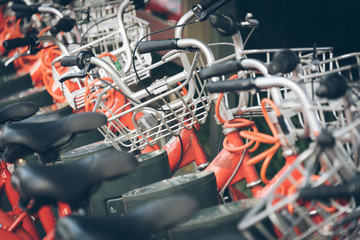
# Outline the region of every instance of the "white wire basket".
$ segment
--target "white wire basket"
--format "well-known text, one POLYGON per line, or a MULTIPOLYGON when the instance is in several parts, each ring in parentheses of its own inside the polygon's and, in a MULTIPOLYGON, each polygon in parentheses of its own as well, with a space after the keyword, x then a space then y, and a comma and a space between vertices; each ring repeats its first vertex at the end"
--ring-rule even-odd
MULTIPOLYGON (((263 117, 260 104, 262 98, 271 98, 271 90, 262 90, 258 92, 249 92, 250 96, 248 101, 246 105, 239 104, 238 107, 231 110, 233 115, 240 115, 243 117, 263 117)), ((333 58, 333 48, 329 47, 316 48, 318 49, 315 52, 313 48, 294 48, 288 49, 296 53, 300 60, 304 64, 308 64, 312 62, 316 57, 316 62, 322 61, 333 58)), ((246 58, 253 58, 261 60, 266 64, 270 63, 273 55, 277 52, 281 51, 283 49, 256 49, 252 50, 245 50, 240 53, 246 58)), ((256 72, 252 71, 241 71, 242 78, 262 76, 262 75, 256 72)), ((284 99, 293 99, 294 97, 285 87, 279 90, 284 99)), ((299 76, 295 76, 291 73, 284 76, 295 80, 296 81, 300 81, 299 76)), ((220 60, 222 61, 231 59, 236 56, 234 54, 220 60)), ((296 111, 288 111, 287 115, 292 116, 298 113, 296 111)))
MULTIPOLYGON (((150 23, 137 17, 130 0, 125 1, 111 1, 96 5, 74 9, 76 15, 78 20, 82 35, 81 42, 82 46, 74 50, 71 54, 75 54, 80 51, 86 50, 90 48, 96 56, 105 52, 111 53, 117 57, 123 72, 127 72, 131 71, 130 67, 132 60, 132 53, 136 43, 150 32, 150 23)), ((137 69, 140 69, 144 66, 151 64, 151 54, 146 54, 140 55, 136 53, 135 58, 137 69)), ((149 40, 148 36, 145 40, 149 40)))
MULTIPOLYGON (((338 237, 343 240, 354 234, 358 234, 358 218, 349 218, 351 214, 356 213, 359 209, 358 205, 355 200, 351 198, 346 200, 333 199, 327 200, 304 200, 299 198, 299 189, 305 187, 314 187, 322 185, 328 185, 332 186, 350 182, 356 178, 355 167, 347 157, 342 158, 338 158, 330 154, 323 153, 320 148, 312 145, 300 155, 297 159, 285 172, 278 180, 275 184, 271 186, 265 196, 248 213, 239 223, 238 228, 247 239, 332 239, 338 237), (319 158, 322 169, 316 173, 318 159, 319 158), (348 227, 355 224, 355 229, 348 229, 348 227)), ((335 152, 339 151, 335 148, 335 152)))
MULTIPOLYGON (((112 57, 106 56, 103 58, 116 69, 123 78, 124 83, 128 85, 134 85, 133 78, 125 78, 125 76, 133 74, 133 69, 131 66, 134 58, 136 69, 140 70, 151 64, 152 59, 150 54, 141 54, 135 53, 133 58, 133 53, 136 43, 149 32, 150 27, 148 22, 136 17, 136 13, 133 9, 126 13, 127 9, 132 7, 129 1, 114 1, 75 9, 76 14, 82 31, 82 42, 86 43, 70 52, 70 55, 75 55, 82 51, 92 51, 96 57, 105 53, 109 53, 116 58, 116 62, 112 57)), ((53 66, 53 77, 55 81, 62 90, 64 95, 72 108, 78 111, 86 106, 86 93, 93 93, 104 87, 99 83, 91 85, 95 78, 89 77, 86 81, 83 79, 75 79, 67 80, 72 83, 70 88, 65 84, 59 82, 62 75, 53 66), (92 86, 89 90, 86 86, 92 86)), ((98 69, 99 77, 108 77, 106 71, 102 69, 98 69)), ((69 67, 67 73, 72 72, 80 72, 76 67, 69 67)), ((148 72, 142 71, 141 78, 145 78, 149 76, 148 72)), ((52 65, 58 64, 61 57, 54 60, 52 65)))
MULTIPOLYGON (((196 71, 203 66, 199 57, 202 54, 196 53, 192 62, 187 63, 190 68, 182 66, 176 74, 171 73, 170 77, 162 74, 164 70, 169 69, 168 63, 174 61, 179 62, 181 56, 185 52, 172 51, 162 57, 161 61, 139 71, 139 75, 143 72, 152 72, 159 75, 154 81, 155 76, 150 76, 148 86, 144 88, 143 84, 138 83, 139 90, 133 90, 131 99, 125 96, 126 102, 121 107, 114 109, 110 109, 104 105, 101 101, 97 102, 95 110, 105 112, 108 116, 108 124, 102 127, 101 131, 105 137, 105 142, 111 142, 116 149, 124 148, 129 151, 142 150, 147 146, 152 146, 156 145, 161 146, 164 144, 166 137, 177 136, 182 129, 191 129, 197 124, 202 124, 206 121, 210 107, 210 100, 205 89, 206 81, 201 81, 196 71)), ((125 77, 128 78, 136 78, 135 74, 125 77)))
MULTIPOLYGON (((333 50, 330 46, 325 48, 318 48, 315 52, 315 57, 313 48, 298 48, 290 49, 299 56, 300 62, 298 69, 298 75, 292 73, 284 76, 287 77, 302 85, 313 104, 313 109, 316 113, 317 119, 323 128, 336 128, 346 125, 346 119, 344 111, 344 103, 342 98, 334 99, 329 99, 319 98, 315 93, 322 79, 329 74, 338 74, 344 76, 348 81, 352 87, 352 97, 356 108, 359 108, 359 89, 356 83, 360 77, 359 53, 351 53, 336 57, 333 56, 333 50)), ((239 104, 238 107, 231 109, 231 114, 247 118, 254 117, 262 117, 260 102, 263 97, 272 98, 271 89, 254 92, 249 92, 250 97, 247 104, 239 104)), ((297 115, 296 120, 294 124, 298 127, 304 127, 303 119, 299 111, 300 108, 298 100, 294 93, 286 88, 282 88, 277 90, 281 95, 281 101, 277 104, 284 116, 290 118, 297 115)), ((248 58, 254 58, 263 60, 265 64, 268 64, 272 58, 272 55, 281 49, 266 49, 264 50, 244 50, 242 53, 248 58)), ((256 77, 262 74, 250 71, 243 71, 243 77, 256 77)), ((228 57, 228 59, 233 58, 234 54, 228 57)))

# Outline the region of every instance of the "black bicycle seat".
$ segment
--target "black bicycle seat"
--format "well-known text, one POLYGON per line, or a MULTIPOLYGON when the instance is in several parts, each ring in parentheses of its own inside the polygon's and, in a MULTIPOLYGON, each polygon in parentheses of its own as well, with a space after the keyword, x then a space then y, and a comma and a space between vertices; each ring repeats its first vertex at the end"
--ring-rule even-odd
POLYGON ((27 200, 31 198, 36 201, 55 202, 60 201, 72 204, 85 200, 91 194, 93 189, 103 181, 129 173, 132 170, 137 166, 137 159, 132 153, 113 151, 93 155, 83 159, 65 164, 57 164, 49 166, 37 165, 19 167, 15 169, 11 179, 14 189, 19 192, 22 199, 27 200))
POLYGON ((15 121, 19 121, 23 119, 27 118, 35 114, 39 109, 39 108, 35 103, 31 102, 20 102, 18 103, 14 103, 0 109, 0 125, 1 125, 7 122, 15 121))
POLYGON ((171 227, 190 218, 197 208, 196 203, 193 199, 185 196, 173 196, 154 201, 146 204, 128 215, 112 217, 101 217, 93 218, 89 217, 71 216, 60 219, 57 224, 56 235, 56 239, 63 240, 76 240, 80 239, 95 240, 119 240, 117 239, 130 240, 145 239, 146 235, 153 231, 157 231, 171 227))
POLYGON ((6 147, 3 158, 6 162, 12 163, 21 158, 33 153, 45 153, 53 148, 55 143, 65 136, 84 132, 92 130, 107 123, 107 117, 103 114, 91 112, 74 114, 53 120, 39 121, 26 121, 10 124, 3 126, 0 132, 0 146, 6 147))

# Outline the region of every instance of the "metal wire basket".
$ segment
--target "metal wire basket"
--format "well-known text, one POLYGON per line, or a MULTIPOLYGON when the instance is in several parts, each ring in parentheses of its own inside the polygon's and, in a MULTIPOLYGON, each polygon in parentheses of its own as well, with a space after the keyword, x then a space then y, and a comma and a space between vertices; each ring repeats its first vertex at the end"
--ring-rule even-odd
MULTIPOLYGON (((231 111, 233 115, 241 115, 241 117, 262 117, 262 115, 260 103, 262 98, 271 98, 271 89, 267 90, 262 90, 258 92, 249 92, 250 96, 248 101, 246 105, 240 105, 236 108, 232 109, 231 111)), ((304 64, 309 64, 315 61, 318 63, 327 59, 333 59, 333 48, 329 47, 324 47, 322 48, 317 48, 317 52, 312 48, 291 48, 290 50, 296 53, 299 58, 301 62, 301 66, 304 64)), ((257 49, 253 50, 245 50, 240 53, 246 58, 253 58, 262 60, 265 64, 269 64, 271 60, 274 53, 278 52, 283 49, 257 49)), ((283 89, 279 89, 281 95, 283 99, 293 99, 294 95, 285 88, 281 88, 283 89)), ((243 78, 252 77, 263 76, 257 72, 251 71, 242 71, 241 73, 243 78)), ((300 76, 295 76, 291 73, 284 76, 295 80, 296 81, 301 81, 300 76)), ((284 115, 291 116, 296 115, 298 111, 289 111, 284 115)), ((223 59, 227 60, 235 57, 235 55, 230 55, 227 57, 223 59)), ((300 67, 300 72, 303 72, 300 67)), ((284 107, 288 106, 285 103, 284 107)))
POLYGON ((359 81, 360 71, 360 53, 351 53, 340 56, 311 62, 311 63, 302 65, 302 73, 299 79, 303 82, 306 90, 308 94, 314 102, 314 108, 317 112, 318 119, 324 128, 337 128, 341 126, 345 126, 346 124, 344 109, 347 104, 342 98, 334 99, 329 99, 319 98, 314 92, 318 87, 321 81, 326 77, 332 74, 343 76, 345 81, 347 81, 352 93, 352 103, 356 109, 359 107, 359 90, 357 82, 359 81))
MULTIPOLYGON (((320 98, 315 93, 319 85, 323 78, 331 74, 338 74, 347 78, 351 89, 354 106, 359 108, 359 89, 356 83, 359 79, 360 74, 359 69, 359 53, 352 53, 336 57, 333 57, 333 48, 318 48, 316 52, 311 48, 299 48, 297 49, 289 49, 296 53, 299 57, 300 63, 297 69, 297 74, 292 73, 284 75, 302 85, 313 104, 313 110, 316 114, 318 120, 322 127, 327 128, 337 128, 346 124, 345 120, 344 105, 346 105, 342 98, 332 99, 320 98)), ((249 92, 250 97, 246 105, 241 104, 236 108, 230 110, 232 114, 247 118, 254 117, 262 117, 260 105, 262 97, 271 98, 273 89, 269 89, 256 92, 249 92)), ((276 98, 280 101, 277 104, 284 115, 289 118, 297 116, 295 123, 298 127, 304 127, 303 117, 299 112, 298 100, 294 93, 286 88, 277 89, 278 95, 282 96, 276 98)), ((270 62, 272 54, 281 49, 266 49, 264 50, 245 50, 241 53, 248 58, 255 58, 263 60, 266 65, 270 62)), ((243 71, 242 73, 244 78, 261 76, 261 74, 250 71, 243 71)))
MULTIPOLYGON (((94 110, 106 112, 109 121, 107 125, 102 127, 101 131, 105 137, 105 141, 110 142, 117 148, 125 148, 131 151, 144 149, 148 145, 153 146, 157 144, 161 146, 166 137, 179 135, 182 129, 189 129, 193 128, 195 124, 202 124, 206 121, 210 107, 210 100, 205 89, 205 81, 201 81, 197 74, 198 69, 202 67, 201 54, 196 53, 193 59, 192 63, 188 63, 191 69, 181 67, 178 73, 168 76, 161 74, 169 68, 168 63, 172 61, 180 60, 180 56, 185 52, 171 51, 158 62, 139 71, 139 75, 143 72, 150 72, 161 75, 157 77, 152 76, 147 86, 140 82, 138 84, 139 90, 132 90, 131 98, 124 96, 125 103, 120 107, 115 109, 110 109, 100 101, 95 105, 98 106, 94 110)), ((125 78, 136 78, 136 75, 133 74, 125 78)), ((99 95, 98 99, 102 99, 99 95)))
MULTIPOLYGON (((81 51, 88 50, 92 51, 96 56, 100 56, 105 53, 110 53, 112 57, 106 56, 103 58, 116 69, 122 77, 133 74, 133 70, 131 66, 133 59, 137 70, 140 70, 151 64, 152 59, 150 54, 141 54, 135 53, 133 58, 133 52, 136 43, 149 32, 149 23, 137 17, 135 11, 131 10, 126 13, 127 8, 131 8, 131 1, 113 1, 97 5, 86 6, 81 8, 76 8, 75 12, 78 18, 79 26, 82 30, 82 38, 81 42, 86 44, 79 47, 70 52, 70 55, 76 55, 81 51)), ((86 87, 95 80, 92 76, 86 79, 86 83, 84 79, 70 79, 72 88, 69 88, 67 84, 63 84, 59 82, 62 74, 58 72, 54 66, 59 63, 62 56, 53 61, 53 77, 55 81, 62 90, 64 95, 72 108, 78 110, 85 107, 86 93, 93 93, 104 87, 99 83, 95 84, 89 89, 86 87)), ((128 85, 134 85, 133 78, 123 78, 123 82, 128 85)), ((107 72, 103 69, 96 70, 101 77, 108 77, 107 72)), ((76 67, 70 67, 67 72, 80 72, 76 67)), ((145 78, 149 76, 148 72, 143 71, 140 77, 145 78)))
POLYGON ((314 187, 322 185, 328 185, 333 186, 342 183, 346 183, 350 182, 356 178, 355 168, 349 167, 354 165, 347 157, 341 158, 336 157, 331 153, 338 152, 335 148, 328 153, 324 153, 318 146, 312 145, 298 157, 296 161, 280 176, 275 184, 268 188, 264 198, 252 209, 248 213, 239 223, 238 227, 247 239, 325 239, 337 237, 350 236, 356 232, 358 218, 348 218, 354 213, 358 212, 358 205, 355 200, 351 198, 347 200, 332 199, 328 200, 304 200, 299 197, 299 189, 305 187, 314 187), (316 164, 319 157, 322 169, 316 173, 316 164), (355 230, 347 231, 348 226, 355 225, 355 230))

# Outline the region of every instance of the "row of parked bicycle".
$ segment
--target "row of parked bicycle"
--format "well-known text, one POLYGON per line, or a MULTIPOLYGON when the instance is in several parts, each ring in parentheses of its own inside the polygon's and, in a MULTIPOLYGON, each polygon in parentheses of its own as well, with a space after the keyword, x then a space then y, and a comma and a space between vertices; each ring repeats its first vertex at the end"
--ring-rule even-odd
POLYGON ((231 0, 202 0, 183 15, 176 25, 174 39, 150 40, 150 24, 136 16, 136 11, 145 5, 144 1, 125 0, 96 3, 61 1, 46 2, 16 1, 1 1, 0 24, 1 57, 0 144, 2 148, 1 174, 0 239, 246 239, 356 239, 359 234, 358 178, 359 156, 359 52, 334 57, 332 47, 246 50, 240 30, 244 28, 256 29, 260 23, 248 13, 243 21, 215 12, 231 0), (212 107, 215 113, 214 117, 225 137, 220 151, 214 159, 209 159, 196 134, 209 117, 212 107), (205 43, 197 39, 183 37, 184 29, 188 24, 199 24, 207 20, 219 33, 232 39, 232 43, 205 43), (233 54, 220 59, 215 58, 212 49, 231 46, 233 54), (162 51, 158 61, 153 60, 154 52, 162 51), (274 164, 275 158, 284 162, 280 167, 274 164), (192 164, 196 166, 191 174, 187 170, 192 164), (91 137, 95 129, 102 134, 91 137), (34 155, 40 160, 34 164, 34 155))

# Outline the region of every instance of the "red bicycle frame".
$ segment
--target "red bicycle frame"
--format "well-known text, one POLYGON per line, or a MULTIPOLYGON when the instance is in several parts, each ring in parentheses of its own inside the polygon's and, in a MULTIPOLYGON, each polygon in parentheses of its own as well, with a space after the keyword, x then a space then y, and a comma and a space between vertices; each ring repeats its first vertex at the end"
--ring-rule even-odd
MULTIPOLYGON (((11 181, 11 174, 7 167, 8 165, 2 161, 0 163, 0 190, 4 191, 12 208, 10 212, 5 212, 0 208, 0 222, 1 226, 0 231, 0 239, 12 240, 16 240, 20 239, 25 240, 40 240, 41 238, 39 235, 31 216, 27 213, 21 210, 18 204, 19 200, 19 193, 12 188, 11 181)), ((47 235, 42 240, 47 240, 54 239, 54 234, 56 223, 56 221, 50 206, 43 206, 38 212, 35 217, 39 219, 47 235)), ((59 218, 71 214, 71 208, 66 204, 62 203, 58 203, 59 218)))

